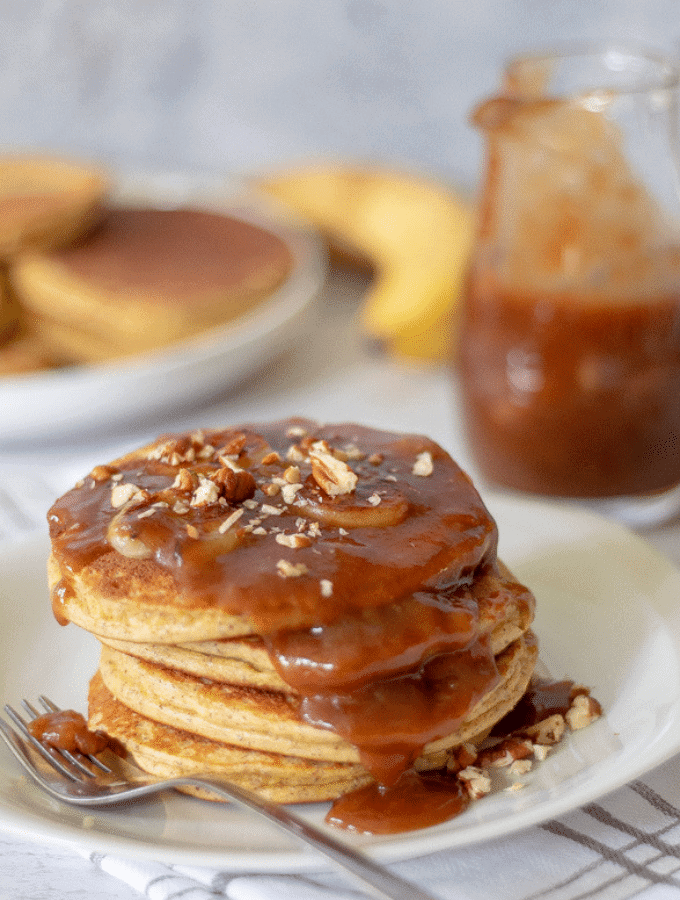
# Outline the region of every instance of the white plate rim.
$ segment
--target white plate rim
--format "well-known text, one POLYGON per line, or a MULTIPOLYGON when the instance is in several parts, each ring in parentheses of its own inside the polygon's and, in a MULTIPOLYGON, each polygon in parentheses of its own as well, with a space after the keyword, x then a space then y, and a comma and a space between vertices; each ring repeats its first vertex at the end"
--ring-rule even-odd
MULTIPOLYGON (((586 766, 567 779, 569 791, 543 792, 538 802, 524 802, 519 794, 486 798, 472 807, 480 811, 480 804, 493 803, 502 812, 489 819, 476 821, 470 812, 446 825, 385 840, 338 835, 344 840, 358 844, 371 856, 386 863, 403 860, 445 849, 457 849, 504 836, 563 814, 629 783, 667 760, 680 750, 680 618, 671 613, 668 596, 680 591, 680 571, 641 538, 597 515, 561 505, 497 497, 488 503, 499 523, 504 560, 522 574, 534 567, 538 572, 555 549, 568 555, 571 543, 611 549, 612 558, 620 561, 621 571, 603 574, 615 583, 631 575, 632 567, 649 567, 650 585, 646 595, 639 598, 640 610, 647 610, 662 642, 672 648, 672 696, 657 724, 642 733, 647 751, 640 753, 633 742, 605 754, 591 770, 586 766), (517 550, 528 535, 536 545, 517 550), (520 532, 504 542, 510 528, 520 532)), ((141 842, 126 835, 103 834, 67 823, 44 820, 19 804, 15 795, 10 799, 0 785, 0 829, 22 837, 132 858, 213 867, 226 871, 294 873, 327 869, 327 863, 305 848, 251 852, 246 848, 227 850, 141 842)), ((35 567, 41 560, 35 556, 46 551, 46 537, 34 537, 0 548, 0 573, 7 572, 12 562, 35 567)), ((0 749, 0 774, 18 769, 3 745, 0 749)), ((580 745, 590 729, 569 736, 564 746, 578 754, 580 745)), ((301 807, 302 814, 318 822, 326 806, 301 807)), ((583 647, 585 655, 593 654, 603 637, 595 634, 583 647)), ((615 693, 605 708, 603 728, 619 701, 615 693)), ((602 612, 611 612, 612 601, 603 598, 602 612)), ((656 698, 642 696, 636 701, 640 707, 656 698)), ((31 601, 49 606, 46 596, 31 601)), ((0 574, 0 604, 3 584, 7 575, 0 574)), ((0 673, 4 665, 4 653, 0 653, 0 673)), ((30 603, 31 597, 22 597, 23 604, 30 603)), ((645 663, 644 649, 638 663, 645 663)))

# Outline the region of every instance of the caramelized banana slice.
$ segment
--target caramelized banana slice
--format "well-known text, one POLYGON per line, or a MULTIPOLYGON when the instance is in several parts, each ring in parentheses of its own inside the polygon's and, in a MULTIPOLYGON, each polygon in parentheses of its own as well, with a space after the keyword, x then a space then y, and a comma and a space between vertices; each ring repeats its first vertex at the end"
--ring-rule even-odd
POLYGON ((404 520, 408 511, 408 500, 399 492, 395 491, 386 496, 381 496, 377 492, 365 499, 361 499, 354 495, 337 496, 331 503, 327 498, 319 499, 312 496, 298 499, 295 505, 300 514, 316 521, 323 525, 349 529, 365 527, 385 527, 397 525, 404 520))
POLYGON ((153 554, 153 550, 136 535, 133 522, 127 514, 130 510, 130 506, 125 506, 112 518, 107 530, 107 539, 110 546, 123 556, 133 559, 141 559, 150 558, 153 554))

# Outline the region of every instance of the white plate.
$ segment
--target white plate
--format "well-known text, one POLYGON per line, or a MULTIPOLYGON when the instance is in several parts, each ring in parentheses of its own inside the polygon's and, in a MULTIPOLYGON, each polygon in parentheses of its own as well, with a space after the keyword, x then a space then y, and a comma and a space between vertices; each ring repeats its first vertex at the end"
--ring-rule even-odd
POLYGON ((180 408, 193 399, 224 392, 276 354, 304 328, 305 317, 323 285, 326 272, 325 250, 316 233, 298 224, 275 205, 249 192, 246 186, 237 180, 202 175, 137 173, 117 176, 114 202, 137 203, 169 208, 188 205, 219 211, 263 227, 278 235, 287 245, 294 261, 288 279, 262 304, 240 319, 160 351, 102 365, 77 367, 0 379, 0 445, 31 439, 43 440, 101 427, 113 428, 123 420, 140 420, 148 414, 180 408))
MULTIPOLYGON (((547 504, 496 499, 488 502, 499 522, 502 555, 519 576, 534 589, 538 599, 537 629, 543 662, 555 677, 567 676, 590 686, 604 707, 605 716, 589 728, 573 734, 527 777, 525 788, 517 793, 498 792, 479 801, 461 816, 440 826, 404 835, 355 839, 371 854, 384 861, 410 858, 440 849, 458 847, 513 832, 570 810, 634 779, 680 750, 680 573, 642 540, 598 517, 547 504)), ((20 836, 65 843, 125 856, 251 871, 293 872, 323 868, 323 862, 288 838, 237 809, 177 795, 115 811, 86 813, 49 800, 28 782, 3 744, 0 748, 0 827, 20 836)), ((12 704, 45 691, 63 706, 85 709, 86 683, 98 665, 95 639, 71 625, 61 629, 52 619, 43 573, 48 541, 35 539, 0 550, 0 667, 3 697, 12 704)), ((327 806, 322 804, 300 807, 303 814, 321 825, 327 806)))

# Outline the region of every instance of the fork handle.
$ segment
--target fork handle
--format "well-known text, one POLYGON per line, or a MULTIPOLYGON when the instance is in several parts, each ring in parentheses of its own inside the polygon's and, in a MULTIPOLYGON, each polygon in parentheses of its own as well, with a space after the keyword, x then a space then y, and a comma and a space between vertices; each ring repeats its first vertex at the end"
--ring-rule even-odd
POLYGON ((392 873, 363 854, 336 839, 291 812, 288 808, 272 803, 257 795, 230 784, 226 786, 218 780, 186 776, 171 779, 166 783, 168 787, 192 786, 205 788, 227 800, 233 800, 297 837, 351 873, 371 889, 373 896, 389 900, 437 900, 434 896, 392 873))

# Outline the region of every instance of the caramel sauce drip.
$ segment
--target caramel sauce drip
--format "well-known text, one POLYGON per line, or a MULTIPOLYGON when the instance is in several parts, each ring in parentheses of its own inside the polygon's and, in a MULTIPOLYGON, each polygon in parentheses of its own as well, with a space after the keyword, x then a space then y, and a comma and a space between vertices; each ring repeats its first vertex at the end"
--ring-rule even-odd
MULTIPOLYGON (((391 785, 373 783, 342 796, 335 801, 326 817, 328 823, 352 831, 379 834, 390 834, 437 825, 463 812, 470 802, 470 794, 458 778, 455 768, 452 772, 442 769, 421 773, 409 770, 404 773, 391 785)), ((512 710, 495 725, 480 754, 458 763, 463 767, 469 764, 485 767, 494 758, 494 749, 500 747, 507 753, 508 739, 525 737, 526 729, 556 714, 565 717, 577 694, 590 695, 589 689, 576 685, 573 681, 534 677, 524 695, 512 710)), ((517 759, 527 757, 516 755, 517 759)))
POLYGON ((376 783, 369 784, 363 788, 350 792, 335 800, 325 820, 330 824, 356 832, 375 834, 393 834, 437 825, 458 815, 466 809, 470 802, 470 796, 459 781, 452 777, 436 774, 420 776, 411 771, 403 774, 393 786, 387 788, 376 783))
POLYGON ((384 785, 393 785, 401 774, 412 764, 426 743, 453 732, 476 703, 499 682, 499 674, 487 641, 480 638, 463 651, 434 655, 414 670, 382 679, 351 691, 321 691, 303 696, 301 711, 305 720, 320 727, 329 727, 359 747, 363 765, 384 785))
POLYGON ((525 694, 511 711, 495 725, 491 735, 502 737, 521 731, 555 714, 566 715, 577 691, 588 693, 583 689, 578 689, 573 681, 567 679, 558 681, 545 678, 533 678, 525 694))
POLYGON ((72 752, 79 752, 86 755, 99 753, 109 746, 109 740, 103 733, 90 731, 82 714, 72 710, 62 710, 42 715, 28 723, 28 729, 33 737, 39 741, 58 750, 72 752))
MULTIPOLYGON (((320 427, 306 420, 289 421, 190 436, 167 436, 148 449, 95 472, 54 504, 49 515, 53 551, 63 576, 52 597, 57 615, 81 568, 103 566, 115 551, 110 541, 114 521, 116 546, 145 556, 173 578, 176 588, 167 603, 199 608, 218 607, 249 618, 265 642, 276 669, 299 697, 299 715, 305 722, 334 731, 355 745, 383 792, 406 790, 400 778, 427 743, 454 731, 478 700, 498 683, 499 676, 489 644, 489 630, 511 601, 533 612, 531 592, 499 573, 496 560, 497 528, 469 479, 439 446, 419 436, 403 436, 350 425, 320 427), (357 479, 339 475, 340 492, 329 494, 336 484, 326 481, 327 457, 321 474, 312 467, 314 451, 331 452, 357 479), (245 498, 237 500, 210 487, 229 481, 221 470, 231 468, 252 475, 245 498), (115 491, 127 498, 119 508, 111 506, 115 491), (487 619, 480 625, 479 602, 483 596, 487 619)), ((463 802, 455 798, 443 804, 449 811, 463 802)))

